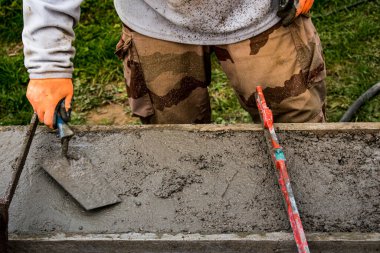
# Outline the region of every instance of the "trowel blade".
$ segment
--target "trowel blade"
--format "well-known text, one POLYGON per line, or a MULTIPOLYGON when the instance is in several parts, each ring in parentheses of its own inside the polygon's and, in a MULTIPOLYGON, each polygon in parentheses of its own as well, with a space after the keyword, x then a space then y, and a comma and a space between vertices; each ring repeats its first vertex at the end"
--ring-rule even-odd
POLYGON ((89 159, 84 156, 75 159, 71 159, 62 156, 58 157, 52 157, 44 161, 42 165, 43 169, 75 199, 86 211, 115 204, 121 201, 119 197, 114 192, 110 185, 105 178, 100 175, 94 167, 89 159))

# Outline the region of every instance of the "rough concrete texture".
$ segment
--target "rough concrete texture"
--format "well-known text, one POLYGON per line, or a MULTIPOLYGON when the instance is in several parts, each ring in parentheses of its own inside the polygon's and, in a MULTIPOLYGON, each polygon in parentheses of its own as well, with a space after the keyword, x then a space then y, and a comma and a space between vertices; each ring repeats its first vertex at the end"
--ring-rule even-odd
MULTIPOLYGON (((127 233, 131 232, 146 233, 193 233, 208 234, 231 233, 257 233, 283 231, 291 232, 276 179, 275 173, 267 153, 262 130, 256 125, 242 126, 173 126, 112 128, 78 128, 69 152, 85 154, 99 172, 103 173, 115 191, 122 200, 120 204, 87 213, 41 169, 43 158, 54 159, 54 154, 60 155, 60 145, 54 134, 48 133, 40 127, 37 133, 10 210, 10 232, 16 234, 73 233, 127 233)), ((321 125, 280 125, 278 132, 288 160, 288 168, 297 202, 306 232, 380 232, 380 124, 356 125, 325 124, 321 125)), ((12 163, 17 156, 25 128, 17 127, 0 128, 0 195, 8 183, 12 163)))

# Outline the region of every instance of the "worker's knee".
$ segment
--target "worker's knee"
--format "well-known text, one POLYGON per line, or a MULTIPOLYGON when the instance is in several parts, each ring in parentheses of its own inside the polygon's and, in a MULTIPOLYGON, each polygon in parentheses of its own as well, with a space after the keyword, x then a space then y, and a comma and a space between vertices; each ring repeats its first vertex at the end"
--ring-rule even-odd
POLYGON ((324 81, 320 81, 304 91, 300 94, 296 96, 291 96, 285 99, 281 103, 273 105, 274 119, 276 122, 297 123, 319 123, 325 121, 325 100, 326 94, 324 81))

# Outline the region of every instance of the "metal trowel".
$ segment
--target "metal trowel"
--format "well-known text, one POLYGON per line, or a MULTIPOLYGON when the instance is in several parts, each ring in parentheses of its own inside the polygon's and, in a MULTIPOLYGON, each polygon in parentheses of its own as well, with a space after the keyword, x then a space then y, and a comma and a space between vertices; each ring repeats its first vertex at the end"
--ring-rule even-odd
POLYGON ((60 185, 87 211, 115 204, 121 202, 120 198, 115 193, 111 186, 102 175, 101 176, 91 162, 90 159, 83 154, 68 155, 68 151, 69 141, 74 134, 74 133, 67 124, 70 118, 70 112, 66 112, 64 105, 64 101, 61 101, 58 106, 56 112, 55 126, 57 129, 58 135, 61 140, 62 148, 61 154, 52 154, 43 161, 42 168, 60 185))

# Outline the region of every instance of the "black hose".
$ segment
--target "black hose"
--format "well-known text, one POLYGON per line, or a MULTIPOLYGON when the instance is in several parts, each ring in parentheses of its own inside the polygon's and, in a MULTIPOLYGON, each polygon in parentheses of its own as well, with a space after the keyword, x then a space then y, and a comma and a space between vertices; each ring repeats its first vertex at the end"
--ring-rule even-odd
POLYGON ((340 120, 340 122, 350 122, 353 117, 358 110, 362 105, 373 97, 377 95, 380 91, 380 82, 374 85, 359 97, 349 108, 340 120))

